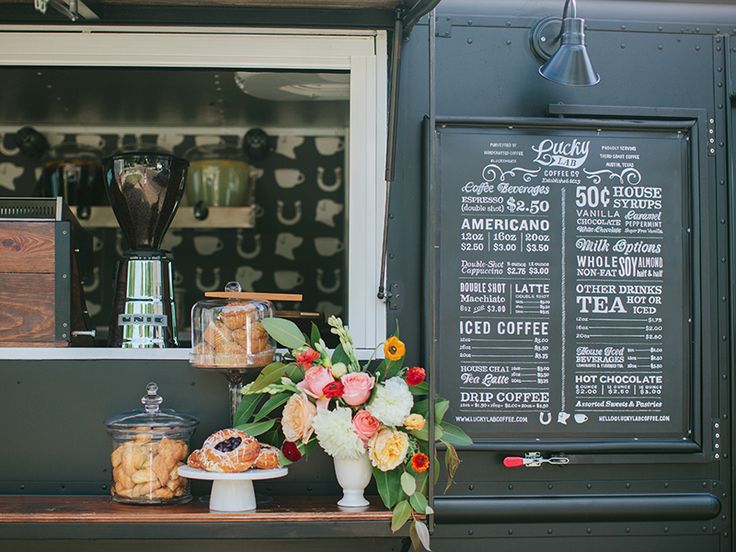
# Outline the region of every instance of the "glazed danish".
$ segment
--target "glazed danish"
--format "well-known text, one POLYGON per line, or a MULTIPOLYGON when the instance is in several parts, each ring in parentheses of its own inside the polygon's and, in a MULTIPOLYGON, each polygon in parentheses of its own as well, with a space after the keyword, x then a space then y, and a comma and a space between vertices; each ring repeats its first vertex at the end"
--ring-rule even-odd
POLYGON ((260 453, 260 444, 255 438, 242 431, 235 429, 223 429, 213 434, 206 439, 201 449, 197 449, 189 456, 187 463, 190 467, 202 469, 212 472, 232 473, 245 472, 253 466, 260 453))

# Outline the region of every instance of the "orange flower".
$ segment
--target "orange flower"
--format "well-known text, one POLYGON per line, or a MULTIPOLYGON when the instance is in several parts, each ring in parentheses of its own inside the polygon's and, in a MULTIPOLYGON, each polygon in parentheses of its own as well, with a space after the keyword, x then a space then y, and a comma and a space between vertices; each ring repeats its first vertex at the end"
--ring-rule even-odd
POLYGON ((398 361, 404 356, 405 352, 405 344, 395 336, 391 336, 391 337, 387 339, 384 345, 384 351, 385 355, 389 360, 394 361, 398 361))
POLYGON ((427 455, 422 453, 415 453, 411 458, 411 465, 413 470, 417 473, 421 473, 426 471, 429 467, 429 459, 427 455))

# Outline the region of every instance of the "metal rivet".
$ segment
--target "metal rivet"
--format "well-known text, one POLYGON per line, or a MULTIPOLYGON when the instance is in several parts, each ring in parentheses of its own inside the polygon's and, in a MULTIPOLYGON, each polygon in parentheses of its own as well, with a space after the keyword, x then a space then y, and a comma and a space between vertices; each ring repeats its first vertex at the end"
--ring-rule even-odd
POLYGON ((548 483, 547 488, 551 490, 552 488, 553 490, 553 484, 549 484, 548 483))
POLYGON ((702 485, 704 488, 708 486, 708 484, 705 480, 703 483, 702 481, 702 485))
POLYGON ((68 326, 68 325, 65 321, 63 324, 62 322, 62 327, 67 328, 68 326))
POLYGON ((506 23, 505 23, 507 27, 510 27, 511 25, 511 21, 506 21, 506 23))
POLYGON ((512 41, 510 40, 506 40, 506 45, 511 45, 512 41))
POLYGON ((473 20, 468 20, 467 23, 467 25, 472 26, 473 24, 473 20))
POLYGON ((507 531, 508 535, 513 535, 513 531, 514 530, 510 529, 507 531))
POLYGON ((724 303, 727 299, 727 298, 726 296, 722 296, 722 300, 724 303))
POLYGON ((513 484, 509 484, 507 488, 510 490, 513 490, 514 486, 513 484))
POLYGON ((622 25, 621 28, 622 31, 625 31, 626 30, 626 26, 624 25, 622 25))
POLYGON ((721 260, 722 263, 725 263, 726 262, 726 258, 724 257, 722 257, 721 260))
POLYGON ((473 42, 474 41, 470 38, 468 38, 466 42, 468 43, 466 44, 472 44, 473 42))
POLYGON ((722 520, 726 520, 727 518, 727 517, 724 513, 721 517, 722 520))
POLYGON ((474 491, 474 486, 475 485, 472 484, 468 485, 468 489, 472 491, 473 489, 474 491))
POLYGON ((716 481, 715 480, 712 484, 712 485, 714 488, 717 487, 719 483, 716 481))
POLYGON ((657 29, 658 31, 662 31, 663 29, 663 28, 661 25, 657 27, 657 29))
POLYGON ((67 235, 68 233, 68 231, 67 230, 63 230, 62 233, 63 235, 67 235))
POLYGON ((720 89, 723 85, 723 83, 722 82, 718 82, 717 85, 720 89))
POLYGON ((727 375, 725 374, 723 374, 722 377, 723 380, 727 380, 727 375))
POLYGON ((590 534, 592 533, 592 529, 589 527, 587 528, 586 529, 586 533, 590 534))
POLYGON ((722 336, 722 341, 726 341, 727 340, 727 336, 723 335, 725 336, 722 336))
POLYGON ((702 526, 701 529, 701 531, 706 532, 707 532, 707 526, 702 526))
POLYGON ((626 46, 625 43, 621 43, 620 46, 621 49, 625 49, 626 46))
POLYGON ((667 533, 669 532, 669 527, 665 526, 664 528, 664 532, 667 533))
POLYGON ((665 482, 664 485, 665 488, 668 488, 669 487, 669 483, 667 482, 665 482))
POLYGON ((697 51, 700 51, 701 47, 699 45, 695 47, 696 52, 697 51))
POLYGON ((716 443, 714 446, 715 449, 720 449, 720 444, 716 443))
POLYGON ((25 490, 25 485, 22 484, 19 486, 20 490, 25 490))
POLYGON ((714 457, 717 461, 720 457, 720 456, 717 452, 714 456, 714 457))
POLYGON ((722 142, 719 142, 719 147, 724 147, 724 142, 720 141, 722 142))
POLYGON ((62 278, 65 279, 69 276, 68 275, 64 273, 63 275, 62 273, 62 278))
POLYGON ((547 529, 547 534, 551 535, 553 532, 554 531, 550 528, 547 529))
POLYGON ((586 486, 589 490, 590 489, 592 488, 592 484, 591 483, 587 483, 586 486))
POLYGON ((62 338, 66 339, 67 338, 67 334, 66 333, 62 333, 62 338))
POLYGON ((625 485, 626 488, 631 488, 631 483, 627 482, 625 485))
POLYGON ((467 531, 467 534, 471 536, 474 534, 473 530, 471 529, 467 531))
POLYGON ((658 44, 657 48, 659 49, 657 50, 661 50, 663 49, 663 45, 662 44, 658 44))

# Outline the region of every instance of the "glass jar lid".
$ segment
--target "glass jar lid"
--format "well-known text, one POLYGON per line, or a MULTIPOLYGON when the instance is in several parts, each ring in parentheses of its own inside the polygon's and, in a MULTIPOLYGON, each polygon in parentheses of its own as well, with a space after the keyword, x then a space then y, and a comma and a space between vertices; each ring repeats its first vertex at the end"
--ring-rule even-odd
POLYGON ((130 411, 108 418, 105 422, 108 431, 127 430, 143 427, 154 429, 159 428, 193 430, 199 423, 198 419, 190 415, 177 412, 171 409, 162 409, 163 398, 158 393, 158 385, 154 382, 149 382, 146 387, 146 394, 140 400, 144 408, 130 411))

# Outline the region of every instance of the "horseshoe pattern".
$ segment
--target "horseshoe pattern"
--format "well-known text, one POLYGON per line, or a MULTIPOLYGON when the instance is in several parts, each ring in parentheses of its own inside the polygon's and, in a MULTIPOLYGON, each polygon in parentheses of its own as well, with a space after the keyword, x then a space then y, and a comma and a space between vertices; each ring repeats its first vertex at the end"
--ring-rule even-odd
POLYGON ((320 190, 327 192, 333 192, 338 190, 342 185, 342 168, 337 166, 334 170, 334 183, 330 185, 325 183, 324 180, 325 169, 321 166, 317 168, 317 183, 320 190))
POLYGON ((218 290, 221 286, 221 278, 220 274, 221 270, 220 267, 214 267, 212 271, 212 280, 210 284, 205 284, 203 280, 204 276, 204 270, 200 267, 196 267, 195 283, 198 290, 203 291, 211 291, 218 290))
POLYGON ((236 250, 238 254, 241 258, 248 259, 252 259, 256 257, 260 254, 261 250, 261 234, 255 234, 253 237, 254 247, 250 251, 246 251, 243 246, 245 239, 244 233, 241 229, 239 232, 238 230, 236 250))
POLYGON ((316 284, 319 291, 326 294, 330 294, 336 292, 341 286, 341 270, 337 268, 333 270, 333 285, 324 285, 324 270, 319 267, 316 271, 316 284))
POLYGON ((282 200, 277 200, 276 219, 282 224, 286 226, 292 226, 300 222, 302 215, 302 201, 298 200, 294 201, 292 209, 295 214, 290 218, 284 216, 284 209, 285 205, 282 200))

